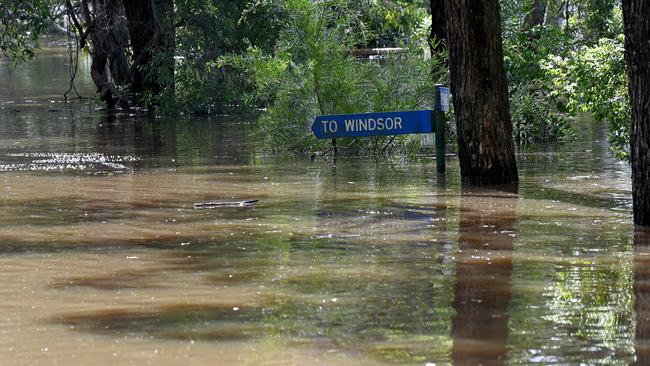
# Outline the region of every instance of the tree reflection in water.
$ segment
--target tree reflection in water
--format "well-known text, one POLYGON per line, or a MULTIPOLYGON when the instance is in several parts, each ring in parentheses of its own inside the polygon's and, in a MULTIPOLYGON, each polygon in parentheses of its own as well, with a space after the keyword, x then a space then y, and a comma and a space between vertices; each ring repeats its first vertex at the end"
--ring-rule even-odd
POLYGON ((453 319, 452 328, 453 347, 452 356, 455 365, 505 364, 507 357, 506 341, 508 334, 508 307, 511 295, 512 253, 515 233, 514 228, 516 220, 515 212, 517 198, 516 194, 499 191, 480 191, 463 189, 461 198, 459 226, 459 250, 457 261, 454 306, 456 314, 453 319))
POLYGON ((646 365, 650 364, 650 229, 636 228, 634 237, 635 251, 634 270, 635 276, 634 287, 636 298, 635 310, 637 323, 636 326, 635 344, 636 352, 636 365, 646 365))

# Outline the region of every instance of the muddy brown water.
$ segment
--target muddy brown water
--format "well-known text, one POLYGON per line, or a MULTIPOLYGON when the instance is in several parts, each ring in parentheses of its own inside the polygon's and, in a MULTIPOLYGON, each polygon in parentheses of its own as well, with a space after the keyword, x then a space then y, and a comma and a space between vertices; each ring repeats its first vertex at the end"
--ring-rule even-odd
MULTIPOLYGON (((615 160, 606 148, 606 129, 590 121, 581 121, 576 144, 524 150, 518 154, 521 182, 518 193, 460 188, 456 159, 449 156, 447 177, 436 176, 434 157, 309 161, 266 156, 250 119, 232 117, 160 119, 109 117, 84 103, 63 103, 61 93, 66 90, 69 57, 65 48, 45 47, 37 61, 14 68, 4 60, 0 64, 0 365, 290 365, 326 365, 627 364, 649 360, 650 320, 650 235, 631 226, 629 166, 615 160), (194 209, 197 202, 259 200, 255 205, 194 209)), ((83 60, 77 84, 81 94, 93 95, 83 60)))

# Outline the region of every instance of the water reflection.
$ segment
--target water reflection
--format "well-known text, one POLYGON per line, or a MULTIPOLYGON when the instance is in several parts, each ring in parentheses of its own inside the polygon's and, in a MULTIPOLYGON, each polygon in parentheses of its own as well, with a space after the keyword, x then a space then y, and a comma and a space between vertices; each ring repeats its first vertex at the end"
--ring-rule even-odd
POLYGON ((508 308, 511 296, 512 255, 515 232, 517 195, 500 191, 473 191, 464 189, 461 196, 458 243, 459 251, 457 259, 455 294, 453 306, 456 312, 453 319, 452 332, 453 343, 452 357, 455 365, 506 364, 509 313, 508 308))
POLYGON ((71 172, 86 174, 96 174, 119 173, 157 168, 171 168, 214 164, 229 165, 249 164, 259 157, 256 139, 252 138, 251 121, 245 117, 216 117, 197 119, 182 119, 136 118, 125 115, 120 116, 89 113, 82 110, 71 110, 64 113, 64 120, 53 120, 48 113, 30 111, 15 116, 0 112, 0 171, 71 172))
POLYGON ((636 297, 635 310, 637 322, 635 336, 636 341, 635 343, 636 365, 646 365, 650 364, 650 229, 637 228, 634 237, 635 250, 634 273, 634 288, 636 297))

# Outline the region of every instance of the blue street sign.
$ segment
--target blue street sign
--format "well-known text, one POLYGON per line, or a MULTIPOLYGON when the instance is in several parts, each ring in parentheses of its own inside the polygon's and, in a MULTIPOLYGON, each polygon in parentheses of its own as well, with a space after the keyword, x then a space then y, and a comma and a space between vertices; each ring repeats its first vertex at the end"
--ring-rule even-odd
POLYGON ((438 87, 440 91, 440 110, 444 112, 449 112, 450 108, 449 88, 445 87, 438 87))
POLYGON ((318 139, 345 137, 357 137, 387 135, 412 134, 421 133, 433 133, 431 114, 431 110, 423 110, 419 111, 408 111, 339 115, 317 116, 312 125, 312 130, 318 139))

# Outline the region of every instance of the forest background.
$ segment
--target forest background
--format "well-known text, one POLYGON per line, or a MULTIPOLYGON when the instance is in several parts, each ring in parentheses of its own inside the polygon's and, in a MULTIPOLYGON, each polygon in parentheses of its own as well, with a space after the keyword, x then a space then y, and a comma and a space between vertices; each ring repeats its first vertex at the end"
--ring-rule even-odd
MULTIPOLYGON (((88 54, 92 59, 91 73, 98 90, 95 102, 104 104, 109 110, 149 111, 158 115, 248 113, 259 114, 259 129, 272 151, 321 156, 330 152, 330 141, 318 141, 309 129, 315 115, 433 108, 434 85, 450 83, 445 41, 432 36, 439 25, 439 1, 415 0, 226 0, 156 0, 143 2, 134 0, 3 0, 0 9, 0 46, 3 55, 18 64, 34 57, 41 35, 56 32, 68 37, 75 53, 88 54)), ((501 0, 501 18, 505 63, 507 71, 514 141, 519 145, 572 141, 575 133, 575 116, 588 111, 597 121, 609 124, 610 146, 621 159, 628 158, 630 120, 621 5, 618 0, 501 0)), ((414 152, 420 149, 420 141, 411 137, 380 137, 339 141, 341 154, 414 152)), ((455 126, 448 124, 449 141, 454 141, 455 126)))

